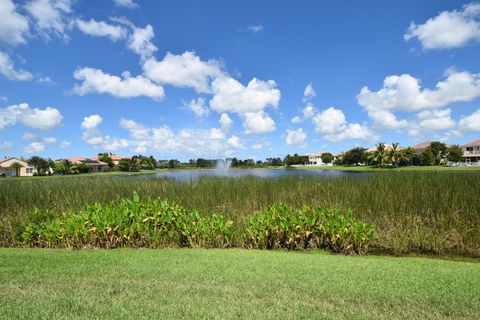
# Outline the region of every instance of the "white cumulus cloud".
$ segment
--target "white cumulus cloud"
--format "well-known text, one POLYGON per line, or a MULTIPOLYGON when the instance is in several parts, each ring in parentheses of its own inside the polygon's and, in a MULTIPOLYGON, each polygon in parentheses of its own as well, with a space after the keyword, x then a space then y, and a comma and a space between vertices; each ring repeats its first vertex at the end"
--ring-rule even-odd
POLYGON ((378 137, 366 126, 355 123, 348 123, 342 110, 331 107, 316 114, 312 119, 312 121, 315 125, 315 131, 320 134, 326 139, 330 141, 337 141, 353 139, 372 141, 378 140, 378 137))
POLYGON ((81 124, 81 128, 84 129, 82 137, 85 142, 90 145, 96 149, 109 152, 114 151, 121 149, 125 149, 129 147, 129 142, 125 139, 118 138, 107 135, 103 135, 98 128, 104 119, 100 116, 95 114, 85 117, 81 124))
POLYGON ((302 128, 298 128, 297 130, 293 130, 287 129, 286 132, 287 133, 286 140, 287 145, 292 146, 305 147, 306 145, 306 140, 307 136, 305 132, 304 132, 302 128))
POLYGON ((30 142, 24 149, 25 154, 26 153, 39 153, 45 151, 47 145, 53 144, 57 142, 57 139, 53 137, 40 137, 34 134, 26 132, 23 136, 22 139, 26 141, 30 142))
POLYGON ((25 37, 29 30, 29 26, 28 19, 16 11, 16 5, 10 0, 2 0, 0 3, 0 40, 10 45, 16 45, 26 43, 25 37))
POLYGON ((49 130, 61 126, 63 117, 58 109, 49 107, 44 109, 36 108, 32 108, 26 103, 14 105, 1 109, 0 107, 0 130, 10 125, 14 125, 20 123, 31 128, 43 130, 49 130))
POLYGON ((201 97, 197 99, 193 99, 189 102, 183 104, 187 107, 197 116, 200 117, 207 116, 209 113, 209 109, 205 105, 205 98, 201 97))
POLYGON ((435 89, 422 88, 420 80, 408 74, 399 75, 394 75, 386 77, 383 84, 383 88, 377 91, 372 91, 367 87, 362 88, 361 92, 356 97, 357 101, 366 111, 376 126, 392 129, 399 129, 409 126, 409 122, 404 119, 400 120, 396 117, 395 112, 419 112, 431 109, 439 109, 449 104, 456 102, 463 102, 470 101, 480 96, 480 74, 476 74, 465 71, 461 71, 449 70, 446 79, 437 83, 435 89))
POLYGON ((459 130, 460 130, 467 133, 470 132, 475 132, 479 133, 480 131, 480 109, 479 109, 467 116, 461 118, 458 122, 458 126, 459 130))
POLYGON ((212 88, 214 95, 210 101, 210 105, 212 109, 218 112, 226 112, 247 113, 263 111, 266 107, 270 106, 275 108, 278 106, 281 96, 280 90, 277 87, 275 81, 272 80, 264 81, 254 78, 245 86, 238 81, 230 77, 222 77, 214 80, 212 84, 212 88))
POLYGON ((470 42, 476 41, 480 41, 480 3, 471 3, 463 6, 462 10, 444 11, 434 17, 429 19, 424 23, 418 25, 412 22, 407 32, 404 36, 405 40, 418 39, 424 49, 449 49, 461 47, 470 42))
POLYGON ((131 33, 127 42, 127 47, 131 50, 139 55, 142 59, 146 59, 152 56, 158 49, 152 42, 152 39, 155 37, 153 27, 149 24, 144 28, 135 27, 131 24, 129 25, 133 28, 133 32, 131 33))
POLYGON ((248 135, 249 134, 254 134, 267 133, 272 132, 276 130, 276 125, 274 121, 268 114, 263 111, 256 112, 252 112, 242 113, 241 117, 243 121, 244 133, 248 135))
POLYGON ((222 113, 220 117, 219 122, 221 126, 223 132, 228 132, 231 127, 233 123, 233 121, 228 114, 224 113, 222 113))
POLYGON ((4 76, 6 78, 10 80, 23 81, 27 81, 32 79, 33 75, 29 72, 22 69, 16 69, 13 62, 10 57, 10 56, 5 53, 1 52, 0 53, 0 74, 4 76))
POLYGON ((155 84, 143 76, 132 77, 128 71, 122 73, 122 77, 112 75, 105 73, 101 70, 92 68, 79 68, 74 73, 74 78, 83 82, 80 84, 76 84, 72 91, 75 93, 81 95, 92 93, 110 94, 115 97, 120 98, 130 98, 142 96, 149 97, 157 101, 164 99, 164 90, 162 86, 155 84))
POLYGON ((210 81, 223 75, 220 63, 213 59, 206 61, 201 60, 193 51, 187 51, 180 55, 176 55, 171 53, 167 53, 164 58, 160 61, 154 58, 147 59, 142 67, 146 76, 152 80, 159 83, 172 85, 178 87, 183 87, 192 88, 199 93, 210 93, 210 81))
POLYGON ((126 38, 127 34, 127 30, 121 26, 116 26, 106 23, 103 21, 97 21, 93 19, 88 20, 76 19, 75 23, 78 29, 87 35, 103 37, 107 37, 114 41, 126 38))
POLYGON ((172 152, 192 156, 213 156, 213 157, 234 155, 236 151, 244 148, 239 138, 233 135, 228 138, 220 128, 202 129, 185 129, 176 133, 167 126, 156 127, 150 128, 129 119, 121 119, 120 126, 128 131, 132 140, 130 141, 131 145, 136 146, 135 150, 144 153, 148 151, 167 152, 172 152))
POLYGON ((138 7, 138 4, 132 0, 114 0, 115 5, 119 7, 122 7, 130 9, 137 7, 138 7))
POLYGON ((70 21, 67 15, 73 12, 71 8, 72 4, 71 0, 31 0, 25 4, 25 9, 35 22, 35 28, 37 32, 47 39, 51 39, 51 35, 62 38, 66 40, 69 38, 66 32, 68 31, 70 21))

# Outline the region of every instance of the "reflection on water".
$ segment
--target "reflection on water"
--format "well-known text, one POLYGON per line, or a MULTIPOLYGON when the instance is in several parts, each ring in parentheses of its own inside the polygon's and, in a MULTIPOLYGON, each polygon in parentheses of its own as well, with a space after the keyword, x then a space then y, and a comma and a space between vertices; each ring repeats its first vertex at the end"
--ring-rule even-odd
POLYGON ((261 168, 257 169, 231 169, 223 171, 219 170, 184 170, 160 172, 159 173, 144 175, 137 175, 134 177, 147 177, 170 178, 181 181, 195 180, 200 177, 235 177, 254 176, 264 178, 272 178, 288 176, 305 177, 339 177, 362 176, 369 173, 363 172, 353 172, 329 170, 316 170, 288 169, 268 169, 261 168))

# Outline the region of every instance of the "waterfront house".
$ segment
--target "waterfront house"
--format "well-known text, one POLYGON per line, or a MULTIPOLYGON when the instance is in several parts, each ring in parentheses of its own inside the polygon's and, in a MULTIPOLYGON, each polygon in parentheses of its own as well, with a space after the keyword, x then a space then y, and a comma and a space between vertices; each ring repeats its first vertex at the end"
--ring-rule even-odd
POLYGON ((308 157, 309 161, 307 165, 312 166, 325 166, 330 165, 328 166, 334 165, 331 163, 327 164, 323 162, 321 157, 324 152, 320 152, 316 153, 306 154, 308 157))
POLYGON ((11 158, 6 158, 0 161, 0 176, 33 176, 36 171, 35 167, 29 165, 26 161, 19 158, 13 157, 9 157, 11 158))
POLYGON ((421 143, 420 143, 416 145, 412 146, 412 150, 413 148, 417 154, 419 154, 425 150, 430 147, 432 141, 426 141, 421 143))
POLYGON ((463 151, 463 156, 465 164, 469 165, 473 164, 478 165, 480 165, 480 140, 476 140, 469 143, 462 145, 461 147, 463 151))
MULTIPOLYGON (((111 155, 110 158, 112 159, 112 163, 115 165, 118 165, 120 161, 120 160, 125 159, 130 159, 130 157, 117 155, 111 155)), ((99 161, 99 157, 98 156, 90 158, 93 160, 95 160, 99 161)))
POLYGON ((91 167, 90 172, 104 172, 109 170, 109 168, 108 164, 91 158, 79 157, 72 157, 74 158, 69 158, 68 160, 72 165, 76 165, 85 164, 91 167))

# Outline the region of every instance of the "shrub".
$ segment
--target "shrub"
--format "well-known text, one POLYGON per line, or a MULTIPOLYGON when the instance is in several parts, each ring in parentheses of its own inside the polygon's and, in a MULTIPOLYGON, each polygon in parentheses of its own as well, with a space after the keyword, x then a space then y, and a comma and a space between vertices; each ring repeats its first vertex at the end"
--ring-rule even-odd
POLYGON ((245 239, 245 245, 250 248, 269 249, 284 248, 289 249, 324 248, 339 253, 367 253, 370 242, 376 238, 375 226, 354 220, 351 211, 343 212, 337 209, 326 209, 305 207, 299 210, 281 204, 272 207, 249 218, 244 235, 245 239))
POLYGON ((22 244, 31 246, 48 247, 71 247, 75 248, 88 247, 110 248, 127 246, 138 247, 154 247, 169 246, 192 247, 229 247, 232 243, 232 222, 219 215, 205 216, 194 210, 187 210, 169 201, 142 199, 135 193, 133 199, 124 199, 119 203, 112 203, 105 205, 97 203, 90 205, 84 210, 76 214, 72 213, 66 213, 54 219, 51 212, 35 210, 28 218, 28 223, 24 226, 17 240, 22 244))
POLYGON ((77 213, 68 212, 59 216, 48 210, 35 210, 27 216, 25 224, 18 226, 17 244, 26 246, 80 248, 151 247, 164 247, 168 246, 187 247, 222 248, 236 246, 243 246, 247 248, 270 249, 284 248, 289 250, 315 248, 324 248, 339 253, 367 253, 370 242, 377 237, 373 225, 362 223, 353 219, 350 211, 342 212, 338 210, 305 207, 300 211, 284 205, 270 206, 266 211, 255 214, 243 224, 236 224, 219 214, 205 215, 195 210, 187 210, 172 202, 158 199, 141 198, 135 193, 132 199, 125 199, 105 205, 98 203, 87 206, 84 210, 77 213))

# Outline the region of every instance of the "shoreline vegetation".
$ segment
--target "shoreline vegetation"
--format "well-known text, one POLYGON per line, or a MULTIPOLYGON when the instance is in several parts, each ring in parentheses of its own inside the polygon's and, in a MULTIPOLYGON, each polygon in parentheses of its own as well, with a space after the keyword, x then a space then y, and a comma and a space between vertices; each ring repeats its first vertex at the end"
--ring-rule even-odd
MULTIPOLYGON (((393 167, 361 166, 346 166, 340 165, 326 166, 312 166, 266 166, 244 167, 239 167, 229 168, 229 170, 247 170, 264 169, 287 170, 318 170, 356 172, 393 172, 424 171, 480 171, 480 166, 459 166, 455 167, 451 166, 415 166, 393 167)), ((62 179, 86 177, 101 177, 124 176, 129 176, 151 174, 163 172, 210 170, 215 170, 215 168, 183 167, 178 168, 160 168, 149 170, 142 170, 134 172, 122 171, 115 171, 91 173, 87 173, 72 175, 51 175, 33 176, 11 177, 4 177, 0 178, 0 181, 5 180, 22 180, 55 179, 62 179)))
POLYGON ((295 177, 285 177, 264 179, 250 176, 238 178, 218 177, 204 177, 190 181, 176 181, 166 178, 147 177, 138 179, 105 176, 101 179, 60 179, 28 180, 18 183, 13 179, 0 179, 0 201, 3 205, 0 209, 0 244, 5 247, 14 245, 13 239, 34 209, 50 211, 54 217, 78 212, 95 203, 103 205, 120 202, 125 198, 131 198, 134 190, 142 198, 158 199, 171 201, 188 210, 195 210, 204 215, 220 215, 240 226, 252 216, 274 205, 283 204, 298 210, 304 207, 337 209, 345 212, 351 209, 354 219, 376 226, 378 237, 369 248, 371 252, 397 255, 410 254, 456 255, 476 258, 480 258, 480 197, 480 171, 393 171, 380 174, 366 175, 360 178, 344 177, 329 178, 295 177))

